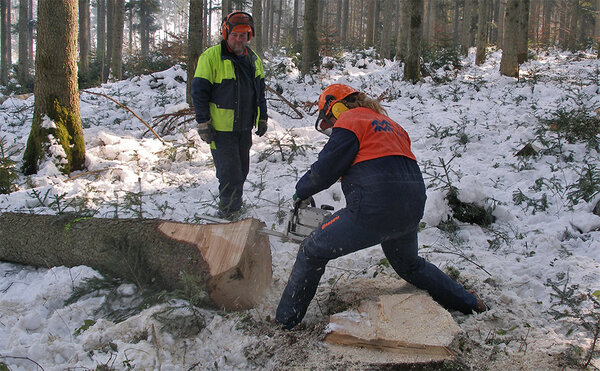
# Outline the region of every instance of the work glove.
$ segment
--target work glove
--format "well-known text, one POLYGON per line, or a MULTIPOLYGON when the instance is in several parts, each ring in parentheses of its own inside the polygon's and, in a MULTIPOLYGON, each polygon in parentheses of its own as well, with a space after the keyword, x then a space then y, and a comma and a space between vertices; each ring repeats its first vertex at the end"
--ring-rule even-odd
POLYGON ((203 141, 209 144, 213 141, 215 134, 215 130, 210 119, 207 121, 202 123, 198 123, 198 127, 197 130, 200 137, 203 141))
POLYGON ((255 134, 256 134, 260 137, 262 137, 266 132, 268 127, 266 118, 265 120, 259 120, 255 134))
POLYGON ((312 196, 308 198, 303 200, 298 197, 297 193, 294 193, 293 198, 292 196, 293 200, 294 208, 305 208, 314 203, 312 196))

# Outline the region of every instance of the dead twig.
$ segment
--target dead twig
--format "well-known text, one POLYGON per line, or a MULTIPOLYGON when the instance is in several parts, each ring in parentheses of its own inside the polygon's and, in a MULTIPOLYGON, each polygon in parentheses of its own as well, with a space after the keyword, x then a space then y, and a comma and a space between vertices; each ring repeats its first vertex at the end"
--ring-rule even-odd
POLYGON ((0 353, 0 358, 5 359, 15 359, 26 360, 31 362, 38 366, 41 370, 45 370, 44 369, 40 364, 33 360, 27 357, 15 356, 5 356, 1 354, 0 353))
POLYGON ((93 92, 86 90, 81 90, 79 91, 84 92, 90 94, 104 97, 110 100, 130 112, 146 126, 163 144, 165 143, 163 139, 151 128, 149 124, 140 117, 132 110, 126 106, 107 95, 100 93, 93 92))
POLYGON ((156 129, 162 134, 167 134, 171 132, 174 128, 178 126, 195 120, 195 113, 193 108, 186 108, 173 113, 169 113, 156 116, 152 118, 157 120, 155 120, 154 128, 157 128, 160 124, 160 129, 156 129))
POLYGON ((284 97, 276 91, 268 86, 266 86, 266 89, 271 92, 278 96, 281 100, 285 103, 298 115, 297 119, 301 119, 303 118, 303 114, 299 111, 298 111, 296 107, 284 97))
POLYGON ((81 173, 71 177, 65 180, 65 182, 67 182, 73 180, 77 178, 85 175, 96 174, 110 169, 108 168, 104 169, 99 169, 81 173))

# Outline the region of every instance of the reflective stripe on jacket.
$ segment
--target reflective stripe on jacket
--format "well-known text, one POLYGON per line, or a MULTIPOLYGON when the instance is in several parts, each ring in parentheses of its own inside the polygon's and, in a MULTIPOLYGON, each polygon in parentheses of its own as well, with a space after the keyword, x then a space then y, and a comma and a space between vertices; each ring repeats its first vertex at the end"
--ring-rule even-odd
MULTIPOLYGON (((218 131, 234 131, 240 128, 238 116, 240 97, 243 93, 237 83, 234 61, 235 56, 228 49, 224 40, 221 43, 209 48, 199 57, 192 85, 192 96, 197 122, 205 122, 211 119, 213 127, 218 131)), ((267 110, 265 96, 264 70, 262 62, 255 52, 247 48, 248 55, 254 72, 254 85, 256 101, 253 125, 257 125, 258 119, 267 119, 267 110)))
POLYGON ((384 115, 379 114, 370 109, 362 107, 359 107, 345 112, 340 115, 334 126, 352 131, 356 136, 359 142, 359 150, 352 164, 354 165, 360 162, 382 157, 395 155, 404 156, 416 161, 416 159, 410 148, 411 142, 407 132, 398 124, 390 118, 384 115))

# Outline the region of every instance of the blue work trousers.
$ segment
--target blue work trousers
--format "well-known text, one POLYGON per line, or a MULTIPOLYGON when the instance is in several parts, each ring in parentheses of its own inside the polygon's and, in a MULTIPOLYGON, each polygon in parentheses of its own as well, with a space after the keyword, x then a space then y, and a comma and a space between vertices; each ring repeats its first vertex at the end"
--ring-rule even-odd
POLYGON ((416 287, 427 291, 435 300, 447 309, 458 310, 469 315, 476 306, 476 298, 434 265, 421 258, 418 254, 417 230, 419 221, 422 216, 425 199, 424 190, 418 190, 423 185, 406 183, 396 195, 398 207, 394 207, 394 201, 389 201, 388 213, 381 209, 375 214, 361 212, 361 209, 369 210, 367 197, 361 197, 356 207, 347 207, 336 212, 331 219, 315 231, 301 243, 293 269, 276 312, 276 322, 289 329, 301 322, 315 293, 327 263, 331 260, 380 243, 385 256, 399 276, 416 287))
POLYGON ((243 186, 249 172, 249 153, 252 143, 252 132, 248 129, 247 131, 225 132, 217 131, 213 138, 215 147, 211 150, 216 170, 216 176, 219 181, 219 210, 222 215, 226 217, 240 210, 242 205, 243 186))

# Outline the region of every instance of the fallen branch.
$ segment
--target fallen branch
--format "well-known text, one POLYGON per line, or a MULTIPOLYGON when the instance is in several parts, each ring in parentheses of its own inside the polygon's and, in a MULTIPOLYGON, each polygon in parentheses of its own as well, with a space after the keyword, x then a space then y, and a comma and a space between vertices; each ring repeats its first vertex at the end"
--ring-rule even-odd
POLYGON ((271 92, 278 96, 281 100, 285 103, 299 116, 297 119, 301 119, 303 118, 303 114, 299 111, 297 109, 295 106, 280 94, 276 91, 268 86, 266 86, 266 89, 271 92))
POLYGON ((468 258, 468 257, 461 253, 457 252, 434 249, 432 252, 439 253, 444 253, 456 255, 461 257, 467 261, 473 264, 477 267, 482 270, 486 273, 492 278, 492 274, 490 273, 481 265, 468 258))
POLYGON ((110 100, 130 112, 137 118, 156 136, 163 144, 165 143, 163 139, 151 128, 149 124, 140 117, 132 110, 126 106, 117 101, 111 97, 107 95, 100 93, 93 92, 86 90, 79 90, 82 92, 88 93, 90 94, 104 97, 110 100))
POLYGON ((0 358, 7 359, 11 359, 26 360, 31 362, 38 366, 41 370, 45 370, 44 369, 40 364, 33 360, 27 357, 15 356, 5 356, 0 354, 0 358))
POLYGON ((65 182, 67 182, 73 180, 77 178, 85 175, 96 174, 110 169, 107 168, 105 169, 99 169, 81 173, 71 177, 65 180, 65 182))
POLYGON ((175 126, 188 123, 195 120, 195 117, 193 108, 186 108, 172 113, 168 113, 152 117, 157 120, 155 120, 154 129, 160 125, 161 125, 161 128, 157 130, 162 134, 168 134, 172 129, 175 126))

